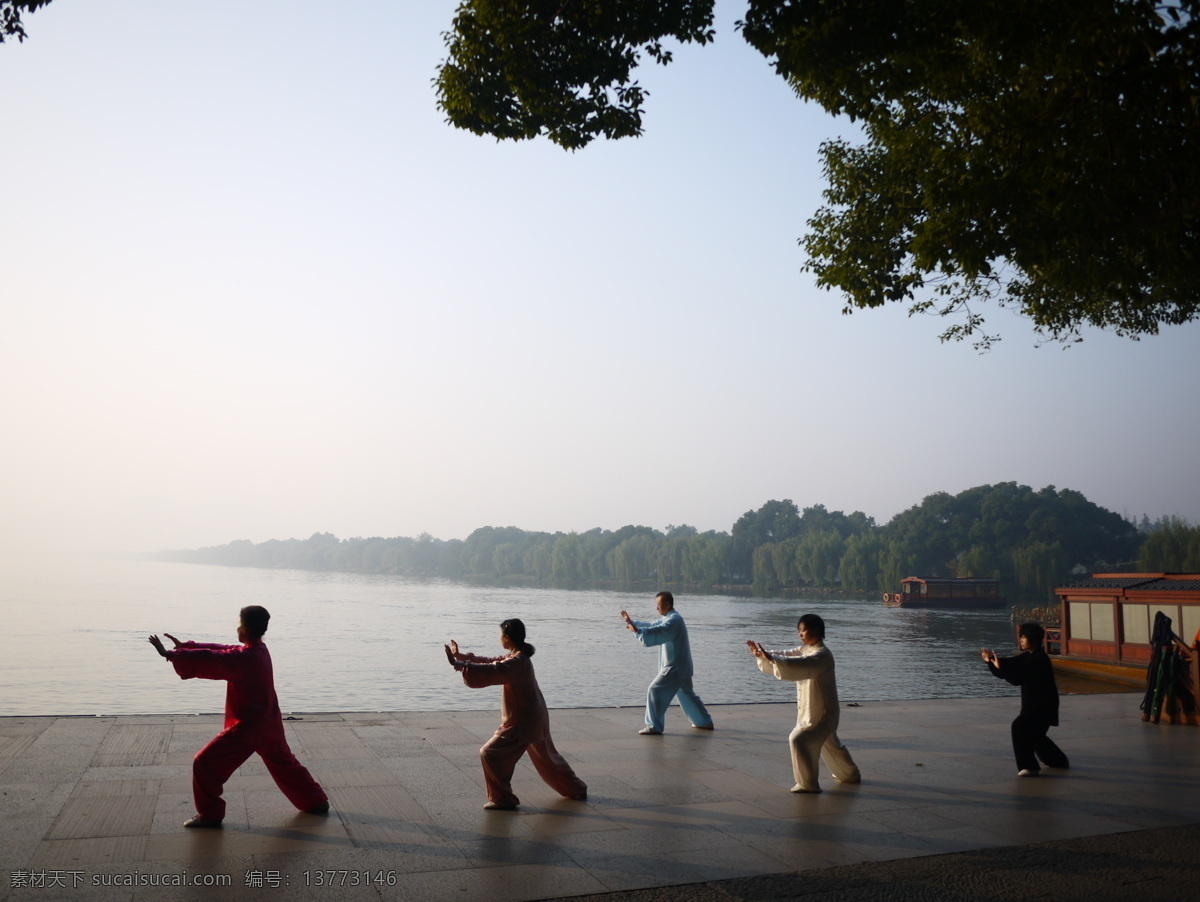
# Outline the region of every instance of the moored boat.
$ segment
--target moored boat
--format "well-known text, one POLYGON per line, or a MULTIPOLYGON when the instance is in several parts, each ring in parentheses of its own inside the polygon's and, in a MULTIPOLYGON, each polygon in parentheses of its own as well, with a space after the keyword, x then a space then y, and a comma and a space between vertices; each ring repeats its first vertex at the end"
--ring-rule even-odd
POLYGON ((998 580, 977 578, 936 578, 908 577, 901 581, 902 591, 897 593, 883 593, 884 604, 895 607, 918 608, 956 608, 978 609, 1002 607, 1008 602, 1000 593, 1000 584, 998 580))
MULTIPOLYGON (((1049 631, 1048 651, 1057 672, 1144 688, 1153 654, 1152 633, 1156 614, 1162 613, 1171 620, 1171 628, 1183 650, 1192 645, 1186 664, 1190 673, 1185 680, 1193 695, 1199 682, 1194 637, 1200 638, 1200 573, 1095 573, 1089 578, 1055 588, 1062 610, 1061 629, 1049 631)), ((1169 722, 1197 723, 1195 709, 1182 708, 1167 715, 1169 722)))

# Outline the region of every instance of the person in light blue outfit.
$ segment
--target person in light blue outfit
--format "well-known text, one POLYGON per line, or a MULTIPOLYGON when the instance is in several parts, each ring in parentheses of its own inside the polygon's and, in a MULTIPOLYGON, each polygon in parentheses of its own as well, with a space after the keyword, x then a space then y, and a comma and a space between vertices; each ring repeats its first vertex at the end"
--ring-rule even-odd
POLYGON ((677 693, 681 708, 695 729, 710 730, 714 728, 712 718, 692 686, 693 666, 686 624, 675 608, 672 592, 664 591, 655 596, 656 608, 661 617, 653 621, 634 621, 625 610, 619 612, 628 627, 645 647, 660 646, 660 671, 648 688, 645 727, 638 732, 644 735, 659 735, 664 731, 666 710, 677 693))

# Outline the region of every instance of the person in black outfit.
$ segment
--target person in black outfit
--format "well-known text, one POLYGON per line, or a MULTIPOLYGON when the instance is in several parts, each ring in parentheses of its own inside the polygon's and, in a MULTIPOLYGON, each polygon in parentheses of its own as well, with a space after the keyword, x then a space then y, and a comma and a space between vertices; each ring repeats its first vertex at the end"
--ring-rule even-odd
POLYGON ((993 675, 1021 688, 1021 710, 1011 727, 1012 741, 1020 777, 1033 777, 1040 773, 1039 759, 1048 767, 1068 769, 1069 759, 1047 735, 1049 727, 1058 725, 1059 697, 1051 662, 1043 648, 1045 630, 1038 623, 1025 623, 1018 627, 1018 640, 1021 653, 1013 657, 999 658, 992 649, 981 649, 981 655, 993 675))

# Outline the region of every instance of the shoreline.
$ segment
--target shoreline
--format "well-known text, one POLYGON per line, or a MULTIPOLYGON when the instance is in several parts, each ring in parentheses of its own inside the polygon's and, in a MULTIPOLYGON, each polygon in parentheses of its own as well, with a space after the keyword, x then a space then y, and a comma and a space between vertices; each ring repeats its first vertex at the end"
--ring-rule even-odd
MULTIPOLYGON (((1096 696, 1100 694, 1140 694, 1145 691, 1145 687, 1055 673, 1060 696, 1096 696)), ((319 717, 349 714, 429 714, 440 711, 449 714, 477 714, 482 711, 494 710, 490 705, 478 708, 421 708, 385 709, 381 708, 345 709, 326 711, 283 711, 283 720, 287 721, 289 717, 319 717)), ((223 716, 225 711, 127 711, 116 714, 0 714, 0 721, 23 717, 206 717, 223 716)), ((901 702, 968 702, 981 699, 999 700, 1020 697, 1015 689, 1012 694, 1001 696, 926 696, 918 698, 861 698, 841 699, 841 708, 901 702)), ((548 706, 551 711, 561 711, 643 709, 645 704, 616 704, 608 705, 566 706, 559 708, 548 706)), ((748 705, 787 705, 794 706, 794 702, 714 702, 705 704, 710 708, 737 708, 748 705)))

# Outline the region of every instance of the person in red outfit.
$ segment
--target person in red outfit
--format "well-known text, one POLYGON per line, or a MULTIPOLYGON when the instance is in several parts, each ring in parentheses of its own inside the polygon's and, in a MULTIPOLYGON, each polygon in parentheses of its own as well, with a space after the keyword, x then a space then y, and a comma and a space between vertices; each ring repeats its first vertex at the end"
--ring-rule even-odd
POLYGON ((526 628, 520 619, 510 619, 501 623, 500 644, 509 653, 502 657, 487 658, 461 652, 453 639, 444 648, 452 667, 462 672, 464 683, 472 689, 502 684, 501 725, 480 751, 488 800, 484 809, 512 810, 518 806, 519 800, 512 790, 511 779, 518 761, 527 750, 538 773, 549 786, 561 795, 576 800, 586 799, 587 788, 555 748, 549 732, 549 715, 530 660, 535 650, 533 645, 526 642, 526 628))
POLYGON ((307 769, 296 760, 288 745, 274 685, 271 657, 262 637, 266 632, 270 616, 265 608, 255 605, 242 608, 237 633, 241 646, 180 641, 170 634, 163 634, 176 645, 168 651, 156 634, 148 638, 159 654, 168 660, 182 679, 198 678, 227 681, 224 729, 196 754, 193 763, 193 791, 198 813, 184 824, 185 828, 221 827, 226 807, 221 795, 223 786, 236 769, 254 753, 258 753, 278 786, 293 805, 304 812, 323 814, 329 810, 328 797, 307 769))

